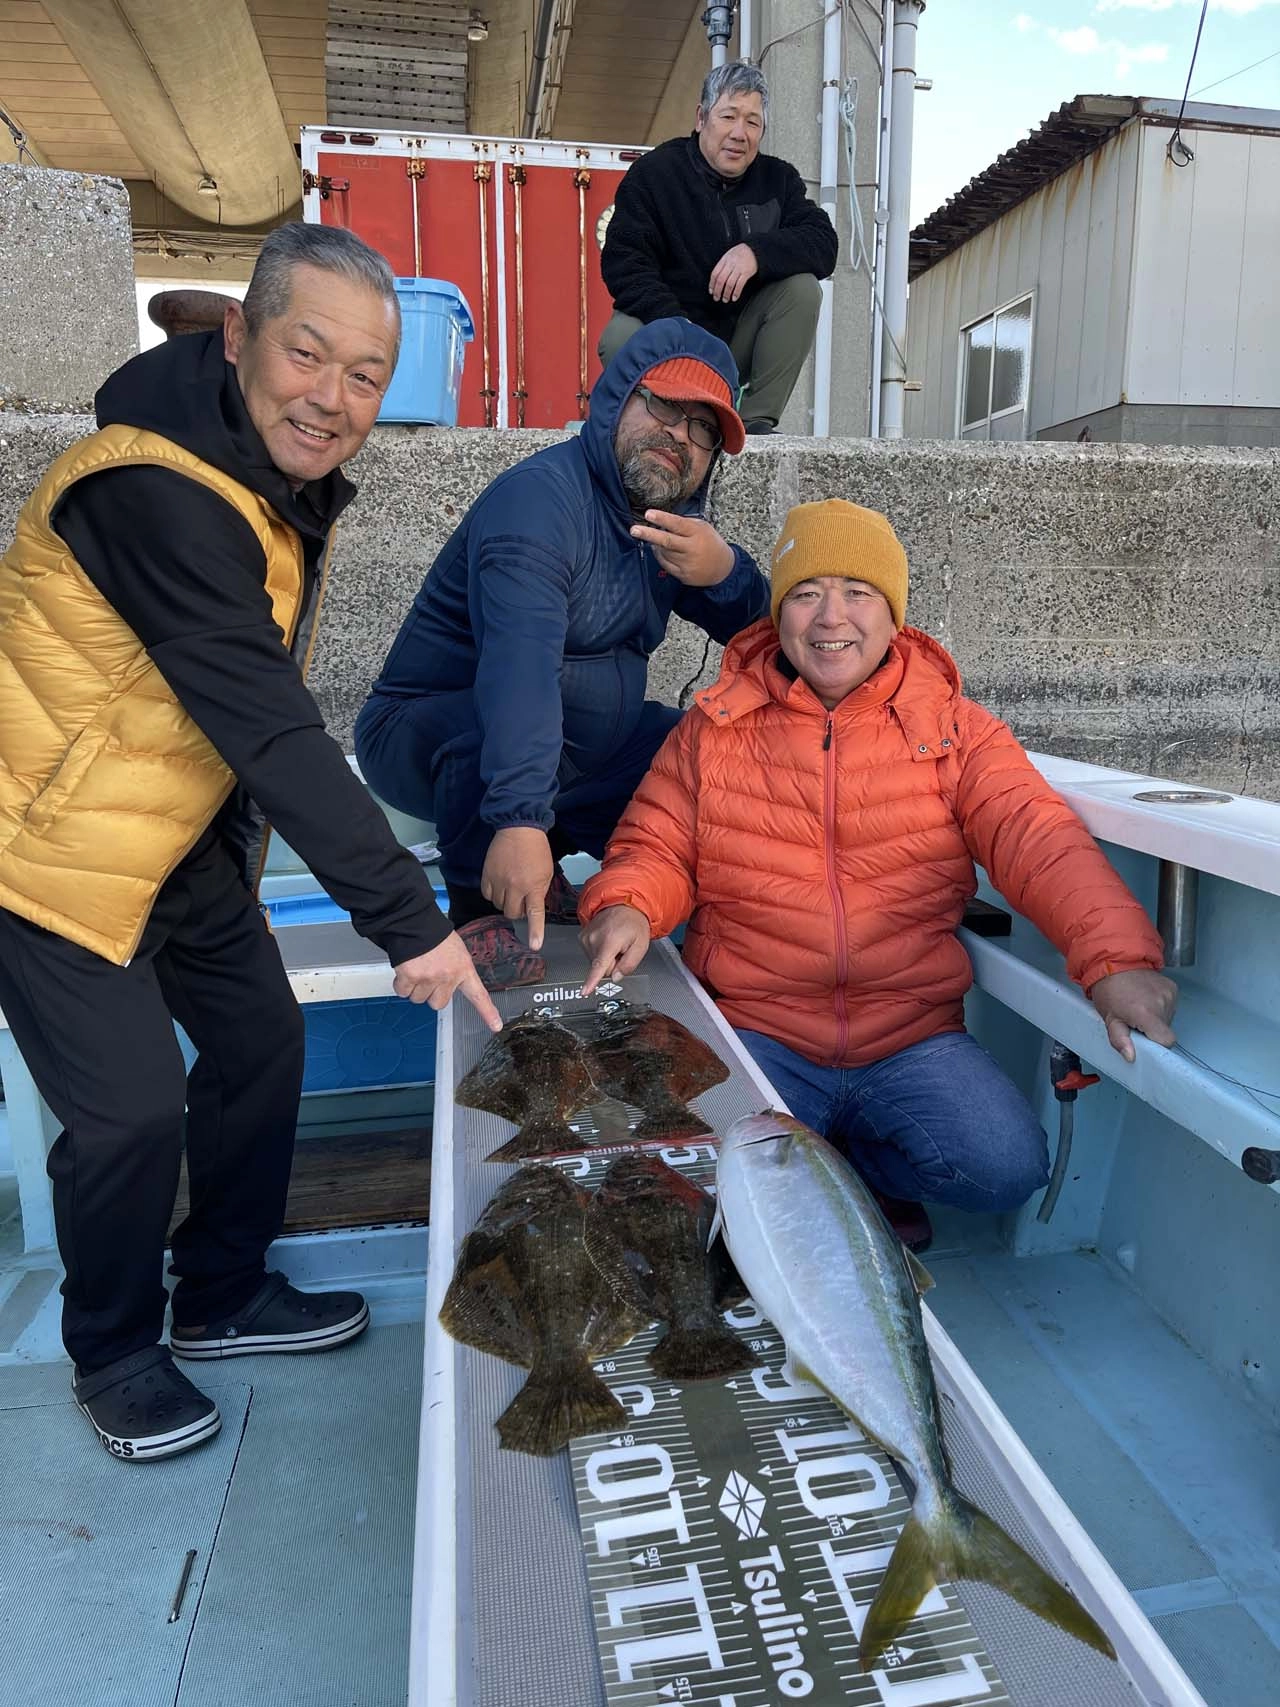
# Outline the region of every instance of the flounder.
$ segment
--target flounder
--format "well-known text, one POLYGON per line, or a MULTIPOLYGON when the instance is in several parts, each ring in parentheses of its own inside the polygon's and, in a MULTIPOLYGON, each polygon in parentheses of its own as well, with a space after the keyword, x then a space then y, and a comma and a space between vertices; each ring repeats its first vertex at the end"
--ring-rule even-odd
POLYGON ((591 1362, 623 1346, 648 1320, 620 1248, 608 1229, 595 1229, 590 1252, 584 1240, 591 1195, 555 1167, 531 1166, 520 1169, 498 1190, 463 1243, 439 1317, 452 1338, 530 1370, 527 1381, 496 1424, 503 1448, 547 1457, 576 1436, 621 1427, 627 1418, 623 1407, 592 1369, 591 1362))
POLYGON ((722 1316, 731 1270, 718 1245, 708 1248, 715 1207, 712 1196, 653 1154, 638 1152, 613 1161, 596 1191, 588 1221, 588 1247, 604 1234, 608 1251, 620 1245, 653 1314, 669 1326, 649 1359, 655 1374, 678 1381, 727 1376, 759 1365, 760 1359, 726 1325, 722 1316))
POLYGON ((488 1155, 490 1161, 513 1161, 584 1148, 583 1141, 566 1124, 570 1116, 599 1099, 591 1056, 580 1036, 554 1019, 528 1012, 513 1021, 488 1042, 480 1058, 459 1083, 454 1094, 456 1103, 503 1117, 521 1128, 514 1137, 488 1155))
POLYGON ((613 1014, 600 1016, 592 1025, 590 1036, 591 1071, 602 1093, 640 1108, 644 1116, 632 1135, 637 1140, 676 1139, 706 1135, 713 1129, 686 1105, 690 1099, 729 1079, 729 1070, 712 1049, 674 1018, 643 1005, 625 1005, 613 1014))

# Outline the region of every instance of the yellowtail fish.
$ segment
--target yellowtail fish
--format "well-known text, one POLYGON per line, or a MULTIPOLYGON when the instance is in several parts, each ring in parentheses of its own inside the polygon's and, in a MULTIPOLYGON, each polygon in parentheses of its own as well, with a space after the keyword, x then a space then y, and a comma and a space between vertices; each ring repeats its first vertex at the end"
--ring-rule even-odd
POLYGON ((757 1306, 783 1335, 794 1376, 823 1389, 907 1474, 914 1487, 913 1504, 861 1633, 860 1660, 868 1670, 909 1623, 927 1592, 940 1580, 971 1579, 993 1584, 1033 1611, 1113 1659, 1115 1651, 1104 1632, 1073 1595, 955 1487, 942 1439, 936 1390, 921 1317, 919 1293, 933 1281, 892 1231, 866 1185, 834 1147, 788 1115, 770 1112, 736 1121, 722 1141, 717 1168, 718 1215, 731 1256, 757 1306))

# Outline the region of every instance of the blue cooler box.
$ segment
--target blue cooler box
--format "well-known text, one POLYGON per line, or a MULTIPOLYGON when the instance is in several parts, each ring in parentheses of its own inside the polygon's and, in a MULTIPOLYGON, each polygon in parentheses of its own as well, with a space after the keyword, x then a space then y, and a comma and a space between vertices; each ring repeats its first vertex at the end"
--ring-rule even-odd
MULTIPOLYGON (((303 1094, 434 1082, 437 1016, 430 1007, 393 996, 302 1005, 306 1051, 303 1094)), ((346 920, 347 916, 325 893, 277 898, 268 903, 272 928, 281 931, 293 926, 346 920)), ((437 900, 447 906, 444 888, 436 887, 437 900)))
POLYGON ((378 415, 378 421, 416 423, 453 427, 457 423, 460 389, 466 344, 474 339, 474 324, 468 304, 457 286, 444 280, 411 277, 395 279, 402 318, 402 338, 398 364, 378 415))

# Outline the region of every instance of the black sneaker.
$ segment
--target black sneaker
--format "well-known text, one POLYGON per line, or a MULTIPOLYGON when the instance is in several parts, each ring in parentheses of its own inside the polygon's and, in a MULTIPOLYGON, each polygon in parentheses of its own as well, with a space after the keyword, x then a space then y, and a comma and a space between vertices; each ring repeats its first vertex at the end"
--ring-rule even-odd
POLYGON ((749 436, 765 436, 773 434, 778 430, 776 424, 773 420, 766 418, 751 418, 744 420, 744 431, 749 436))
POLYGON ((222 1425, 217 1403, 197 1389, 174 1364, 168 1347, 154 1346, 132 1354, 88 1375, 75 1370, 72 1389, 77 1405, 93 1425, 105 1450, 123 1461, 143 1462, 183 1453, 215 1435, 222 1425))
POLYGON ((305 1352, 326 1350, 355 1338, 369 1325, 368 1303, 356 1292, 305 1293, 293 1287, 281 1273, 270 1273, 257 1293, 232 1316, 208 1324, 184 1326, 173 1323, 169 1342, 174 1354, 187 1359, 204 1360, 268 1352, 305 1352))

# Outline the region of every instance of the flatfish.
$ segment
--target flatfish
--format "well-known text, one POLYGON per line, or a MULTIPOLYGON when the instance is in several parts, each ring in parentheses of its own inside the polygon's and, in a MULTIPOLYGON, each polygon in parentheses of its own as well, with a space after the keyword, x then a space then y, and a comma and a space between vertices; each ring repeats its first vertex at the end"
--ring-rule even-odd
POLYGON ((653 1154, 633 1153, 612 1162, 595 1194, 588 1222, 588 1244, 593 1248, 600 1234, 611 1235, 607 1249, 620 1246, 654 1315, 668 1325, 666 1333, 649 1358, 655 1374, 678 1381, 727 1376, 759 1365, 760 1359, 726 1326, 721 1313, 729 1270, 718 1249, 708 1249, 715 1208, 713 1197, 653 1154))
POLYGON ((528 1013, 511 1022, 488 1042, 481 1057, 457 1085, 454 1095, 456 1103, 503 1117, 520 1127, 515 1136, 489 1154, 488 1161, 514 1161, 583 1148, 583 1142, 566 1124, 571 1115, 599 1099, 590 1053, 580 1037, 553 1018, 528 1013))
POLYGON ((461 1247, 439 1319, 453 1338, 530 1371, 527 1381, 496 1424, 502 1447, 538 1456, 550 1456, 575 1436, 621 1427, 627 1418, 623 1407, 592 1369, 592 1362, 624 1345, 649 1319, 621 1250, 607 1229, 597 1230, 589 1252, 584 1238, 591 1195, 556 1168, 535 1165, 519 1169, 495 1194, 461 1247))
POLYGON ((674 1018, 643 1005, 623 1005, 615 1013, 598 1016, 592 1023, 589 1044, 593 1075, 603 1092, 639 1108, 643 1117, 631 1136, 637 1140, 689 1138, 708 1134, 712 1129, 687 1104, 689 1100, 729 1078, 729 1070, 712 1049, 674 1018))

